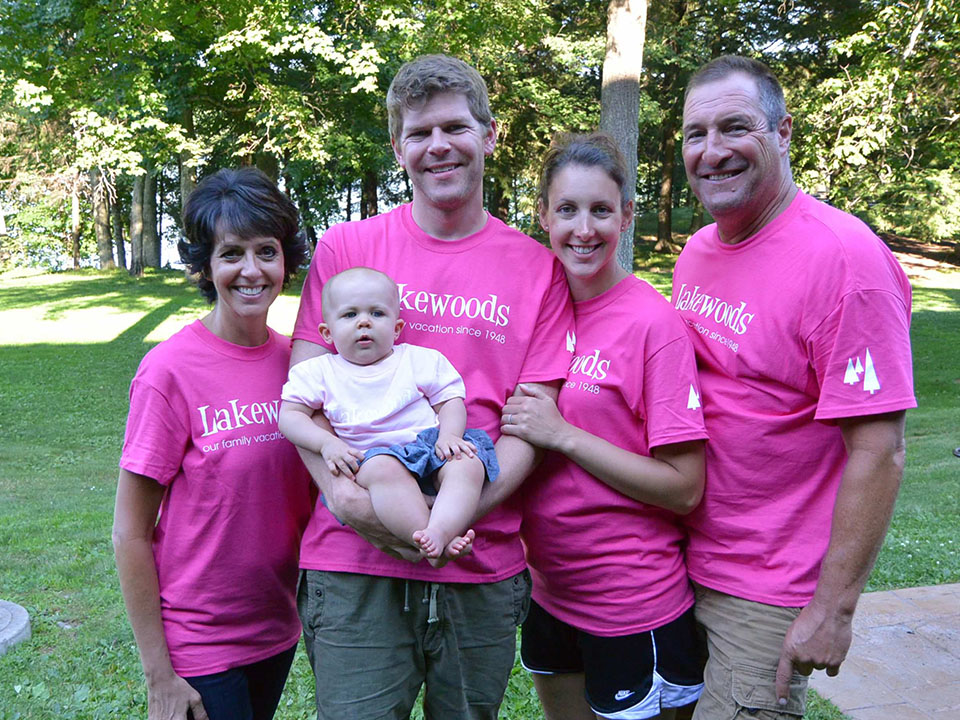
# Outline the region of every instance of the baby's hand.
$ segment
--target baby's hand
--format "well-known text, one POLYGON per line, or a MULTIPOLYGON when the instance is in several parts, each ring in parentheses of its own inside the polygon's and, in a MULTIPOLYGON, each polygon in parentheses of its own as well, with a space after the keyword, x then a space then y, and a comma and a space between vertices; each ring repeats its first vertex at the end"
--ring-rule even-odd
POLYGON ((338 438, 333 438, 324 445, 321 453, 329 469, 333 475, 343 475, 351 480, 355 480, 355 474, 359 468, 359 461, 365 456, 362 452, 351 448, 344 442, 338 438))
POLYGON ((440 434, 435 444, 435 451, 437 456, 443 460, 460 459, 464 455, 470 458, 475 457, 476 447, 470 442, 459 436, 448 434, 440 434))

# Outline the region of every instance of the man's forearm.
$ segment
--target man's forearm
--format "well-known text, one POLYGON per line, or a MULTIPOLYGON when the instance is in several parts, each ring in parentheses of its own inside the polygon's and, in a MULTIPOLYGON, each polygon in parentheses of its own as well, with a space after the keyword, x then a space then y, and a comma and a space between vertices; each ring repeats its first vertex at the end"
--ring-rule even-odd
POLYGON ((904 412, 840 422, 849 454, 834 509, 830 541, 822 566, 814 601, 832 607, 838 612, 852 614, 884 540, 901 482, 905 458, 903 434, 904 412))
MULTIPOLYGON (((484 516, 514 493, 542 459, 543 451, 517 437, 503 434, 494 445, 500 470, 500 474, 496 482, 484 484, 474 521, 475 522, 484 516)), ((528 386, 545 394, 556 401, 559 393, 559 381, 552 383, 525 383, 524 387, 528 386)), ((514 395, 520 394, 520 390, 515 388, 514 395)))
POLYGON ((383 528, 374 512, 368 492, 353 481, 343 476, 333 476, 321 455, 299 447, 298 451, 311 476, 323 495, 326 506, 339 521, 348 525, 361 532, 383 528))
POLYGON ((500 473, 496 481, 491 483, 485 482, 482 490, 474 522, 481 518, 513 494, 539 462, 543 452, 517 437, 502 435, 497 442, 495 447, 500 473))
POLYGON ((882 544, 890 519, 901 480, 905 455, 903 438, 904 412, 839 421, 848 455, 834 509, 830 541, 813 598, 788 629, 783 645, 777 671, 776 694, 782 704, 788 696, 791 672, 796 671, 808 676, 813 669, 825 669, 828 675, 837 675, 852 640, 852 621, 856 605, 882 544))

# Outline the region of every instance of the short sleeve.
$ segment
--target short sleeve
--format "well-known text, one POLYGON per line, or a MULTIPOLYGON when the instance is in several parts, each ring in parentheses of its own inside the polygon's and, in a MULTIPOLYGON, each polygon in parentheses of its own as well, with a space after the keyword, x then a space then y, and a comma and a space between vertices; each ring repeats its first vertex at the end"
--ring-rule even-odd
POLYGON ((180 470, 190 436, 189 431, 163 394, 148 383, 135 378, 131 386, 130 397, 130 406, 120 464, 123 469, 152 478, 162 485, 168 485, 180 470))
POLYGON ((678 331, 684 334, 663 346, 644 362, 643 387, 643 402, 646 413, 647 446, 651 448, 669 444, 707 438, 701 406, 701 396, 693 347, 678 322, 678 331))
POLYGON ((282 387, 281 396, 282 401, 298 403, 309 407, 315 410, 321 408, 324 404, 323 391, 323 372, 316 361, 322 358, 310 358, 290 368, 288 380, 282 387))
POLYGON ((302 290, 298 313, 292 337, 295 340, 303 340, 323 346, 332 352, 334 349, 332 345, 324 342, 319 333, 319 326, 322 321, 322 292, 324 285, 338 270, 335 254, 332 248, 331 236, 337 229, 332 227, 321 239, 311 262, 302 290))
POLYGON ((532 337, 517 382, 547 382, 564 379, 570 362, 570 356, 566 344, 568 335, 574 326, 574 315, 567 282, 560 263, 554 259, 551 283, 541 303, 538 320, 535 324, 532 337))
POLYGON ((430 356, 432 362, 428 363, 415 362, 416 368, 431 367, 433 371, 426 373, 421 373, 421 378, 418 382, 421 390, 432 406, 454 398, 465 398, 466 394, 464 383, 460 375, 450 361, 440 352, 426 348, 416 348, 421 354, 430 356))
POLYGON ((815 417, 820 420, 862 416, 907 409, 917 406, 913 391, 911 348, 909 334, 909 300, 887 290, 865 290, 851 292, 842 297, 837 307, 812 334, 809 341, 809 350, 820 387, 820 396, 815 417))

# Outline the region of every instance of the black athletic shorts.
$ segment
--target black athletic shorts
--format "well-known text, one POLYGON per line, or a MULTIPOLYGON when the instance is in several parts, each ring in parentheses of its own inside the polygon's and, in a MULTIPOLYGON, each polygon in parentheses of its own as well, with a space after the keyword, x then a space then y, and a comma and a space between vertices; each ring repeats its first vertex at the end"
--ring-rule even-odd
POLYGON ((521 663, 530 672, 548 674, 585 673, 586 701, 597 715, 618 720, 631 720, 655 717, 662 708, 681 707, 698 700, 703 687, 703 669, 706 658, 705 644, 696 624, 692 607, 674 621, 652 631, 617 637, 597 636, 575 628, 555 618, 532 600, 530 611, 521 631, 521 663))

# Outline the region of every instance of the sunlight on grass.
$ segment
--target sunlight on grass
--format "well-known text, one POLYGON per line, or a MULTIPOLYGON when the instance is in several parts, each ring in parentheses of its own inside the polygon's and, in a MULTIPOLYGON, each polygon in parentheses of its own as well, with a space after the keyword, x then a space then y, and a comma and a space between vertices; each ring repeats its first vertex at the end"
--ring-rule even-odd
POLYGON ((913 312, 921 311, 948 312, 960 310, 960 269, 953 268, 945 271, 927 272, 911 278, 911 284, 914 289, 913 312))
MULTIPOLYGON (((139 288, 107 289, 119 279, 124 287, 137 282, 122 275, 84 271, 47 274, 19 272, 3 274, 0 295, 0 345, 20 345, 38 343, 73 344, 94 344, 112 342, 131 329, 149 313, 157 311, 162 317, 143 337, 144 342, 157 343, 167 338, 189 323, 207 314, 211 308, 179 272, 165 271, 139 288), (28 291, 32 301, 26 302, 22 295, 28 291), (85 284, 78 287, 78 279, 85 284)), ((299 303, 299 296, 284 295, 278 298, 270 309, 267 324, 287 336, 292 333, 299 303)))
MULTIPOLYGON (((0 326, 0 345, 10 345, 40 343, 85 344, 109 342, 115 339, 141 319, 144 311, 124 311, 109 307, 98 307, 55 310, 50 304, 43 303, 30 308, 23 308, 3 311, 3 322, 0 326)), ((143 301, 149 310, 161 307, 166 303, 167 299, 152 299, 143 301)))

